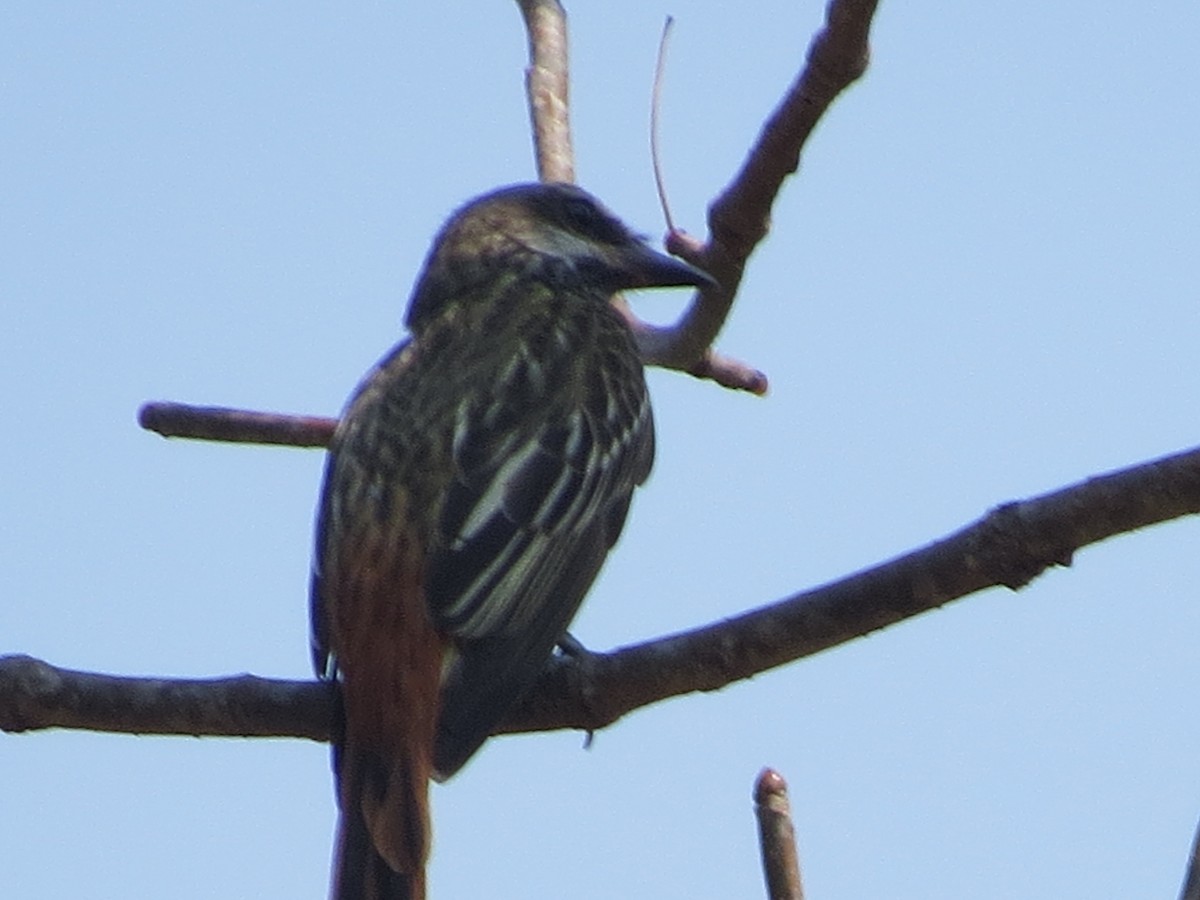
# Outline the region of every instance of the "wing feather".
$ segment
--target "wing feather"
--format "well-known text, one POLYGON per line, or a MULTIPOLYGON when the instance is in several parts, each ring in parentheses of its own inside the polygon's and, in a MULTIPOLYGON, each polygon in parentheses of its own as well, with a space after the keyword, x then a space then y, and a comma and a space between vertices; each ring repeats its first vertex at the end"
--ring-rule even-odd
MULTIPOLYGON (((439 777, 451 776, 484 741, 500 717, 538 675, 569 624, 623 526, 633 490, 648 477, 654 454, 654 431, 648 396, 636 356, 631 348, 610 365, 588 372, 577 403, 554 409, 534 409, 505 437, 490 428, 497 419, 476 413, 460 415, 453 445, 455 473, 442 510, 440 542, 426 581, 431 612, 438 627, 454 638, 457 656, 446 669, 434 761, 439 777)), ((516 369, 522 377, 530 377, 529 369, 516 369)))
POLYGON ((528 628, 543 616, 546 603, 569 604, 573 613, 581 597, 549 597, 547 591, 589 523, 597 517, 604 521, 603 536, 605 550, 617 539, 632 490, 646 477, 653 451, 653 425, 643 387, 640 404, 605 404, 598 415, 575 409, 561 420, 540 420, 538 426, 508 458, 481 457, 477 447, 494 442, 489 434, 465 435, 456 441, 456 478, 446 496, 441 519, 441 547, 427 581, 430 606, 438 625, 460 639, 477 639, 528 628))

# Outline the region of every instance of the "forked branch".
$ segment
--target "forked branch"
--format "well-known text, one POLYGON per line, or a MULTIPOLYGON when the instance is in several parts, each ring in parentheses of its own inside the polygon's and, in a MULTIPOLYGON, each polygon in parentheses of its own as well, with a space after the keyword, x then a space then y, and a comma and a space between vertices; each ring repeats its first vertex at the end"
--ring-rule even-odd
POLYGON ((667 249, 712 274, 719 286, 698 291, 678 323, 660 328, 631 318, 645 364, 681 370, 725 385, 763 394, 767 386, 766 376, 752 368, 721 356, 711 349, 731 309, 749 257, 768 232, 771 210, 786 178, 797 170, 801 151, 822 116, 839 94, 865 73, 869 56, 869 33, 878 0, 830 0, 824 27, 813 39, 801 72, 763 127, 738 174, 709 208, 709 240, 703 244, 678 231, 667 235, 667 249))

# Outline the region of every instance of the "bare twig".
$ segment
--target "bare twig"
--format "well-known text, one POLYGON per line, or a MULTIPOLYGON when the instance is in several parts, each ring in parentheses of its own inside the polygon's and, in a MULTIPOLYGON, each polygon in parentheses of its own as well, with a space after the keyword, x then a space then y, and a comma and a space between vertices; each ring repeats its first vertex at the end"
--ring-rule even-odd
POLYGON ((659 147, 659 129, 662 85, 665 73, 666 52, 674 19, 668 15, 665 20, 660 39, 652 90, 650 125, 650 138, 652 166, 656 187, 668 232, 676 232, 666 193, 659 147))
MULTIPOLYGON (((565 729, 599 730, 637 708, 687 693, 712 690, 821 651, 992 586, 1021 587, 1050 566, 1068 565, 1077 549, 1125 532, 1200 511, 1200 452, 1199 448, 1102 476, 1042 496, 1000 506, 975 523, 938 542, 878 566, 725 621, 607 653, 556 657, 528 696, 503 725, 502 732, 565 729)), ((11 657, 0 670, 0 727, 10 731, 64 726, 137 733, 241 734, 323 737, 330 718, 324 685, 238 679, 231 688, 221 683, 185 682, 188 697, 206 695, 206 702, 180 702, 172 692, 172 682, 158 679, 102 679, 102 699, 91 676, 51 669, 27 658, 11 657), (247 707, 273 724, 252 730, 247 725, 247 707)))
POLYGON ((707 252, 718 256, 707 268, 723 285, 733 273, 740 277, 742 264, 768 231, 771 208, 784 180, 798 169, 801 150, 822 116, 838 95, 866 72, 869 56, 869 30, 878 0, 833 0, 828 5, 825 27, 812 39, 804 69, 760 131, 760 135, 733 181, 711 206, 709 220, 712 236, 707 252), (719 264, 728 261, 736 266, 730 273, 720 268, 719 264))
MULTIPOLYGON (((837 96, 865 72, 868 59, 868 35, 878 0, 831 0, 827 8, 825 27, 813 38, 803 70, 764 126, 734 180, 709 208, 710 239, 701 246, 675 231, 668 235, 668 249, 709 272, 718 281, 718 287, 698 291, 680 321, 670 328, 634 327, 645 363, 711 377, 720 372, 755 371, 736 363, 726 363, 710 350, 728 315, 750 255, 767 233, 771 209, 785 178, 797 170, 801 150, 821 117, 837 96), (705 356, 709 357, 706 365, 697 365, 705 356)), ((722 383, 759 393, 765 390, 766 376, 758 375, 745 381, 730 375, 722 383)))
POLYGON ((166 437, 178 437, 238 443, 248 443, 311 447, 328 447, 338 420, 329 418, 246 411, 221 407, 198 406, 169 402, 151 402, 143 405, 138 414, 140 426, 166 437))
POLYGON ((529 49, 529 64, 526 70, 526 85, 539 181, 575 182, 574 160, 569 120, 569 89, 568 42, 565 11, 557 0, 518 0, 527 30, 529 49))
POLYGON ((783 777, 773 769, 765 768, 756 781, 754 796, 759 829, 761 856, 769 900, 804 900, 794 829, 787 792, 787 784, 783 777))

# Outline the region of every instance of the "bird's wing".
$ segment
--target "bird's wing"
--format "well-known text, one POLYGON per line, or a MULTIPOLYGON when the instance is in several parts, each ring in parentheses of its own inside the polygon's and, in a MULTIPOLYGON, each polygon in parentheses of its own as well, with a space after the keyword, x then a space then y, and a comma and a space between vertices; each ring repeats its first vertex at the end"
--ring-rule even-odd
POLYGON ((324 485, 316 517, 316 545, 312 565, 310 589, 310 638, 313 666, 318 677, 331 680, 336 676, 337 664, 331 642, 334 611, 330 594, 346 571, 356 568, 344 558, 362 550, 361 539, 347 537, 387 517, 379 507, 390 502, 390 491, 380 490, 370 473, 380 469, 382 465, 374 456, 396 452, 384 442, 363 442, 360 433, 364 418, 351 415, 357 405, 377 403, 384 388, 380 381, 399 382, 406 377, 415 359, 411 342, 405 341, 397 345, 364 376, 344 411, 326 457, 324 485), (346 478, 359 486, 354 497, 341 496, 327 489, 332 484, 346 478), (351 478, 343 469, 354 467, 360 470, 359 478, 351 478), (373 446, 374 453, 368 452, 365 446, 373 446))
POLYGON ((454 773, 484 740, 506 710, 540 672, 577 609, 623 525, 632 492, 647 477, 653 460, 654 434, 648 397, 639 369, 622 372, 634 377, 609 377, 592 371, 582 404, 561 410, 531 409, 519 423, 468 411, 459 416, 453 444, 456 475, 446 495, 440 521, 441 550, 434 555, 426 582, 428 603, 438 629, 454 637, 458 656, 445 674, 434 765, 441 778, 454 773))
POLYGON ((331 445, 319 514, 311 596, 314 663, 320 676, 340 679, 342 705, 334 756, 342 819, 334 891, 336 897, 365 896, 358 891, 369 884, 371 897, 380 878, 393 887, 408 885, 420 897, 429 833, 427 788, 430 780, 445 646, 428 613, 423 584, 430 528, 419 512, 428 507, 410 463, 428 457, 426 428, 397 426, 414 421, 407 403, 392 403, 393 396, 408 401, 413 354, 403 346, 388 356, 363 382, 343 416, 331 445))

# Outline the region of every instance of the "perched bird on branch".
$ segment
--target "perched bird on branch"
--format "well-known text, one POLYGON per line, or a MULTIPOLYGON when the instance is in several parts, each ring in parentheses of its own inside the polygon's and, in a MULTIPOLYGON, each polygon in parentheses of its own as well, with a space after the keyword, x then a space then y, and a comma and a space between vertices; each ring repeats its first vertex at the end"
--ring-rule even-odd
POLYGON ((631 332, 609 300, 618 290, 713 283, 704 272, 653 250, 586 192, 566 184, 528 184, 501 189, 470 202, 451 217, 435 240, 411 299, 406 321, 412 338, 396 347, 365 377, 343 414, 331 446, 318 515, 311 603, 315 669, 340 685, 343 717, 334 752, 340 819, 332 894, 337 899, 423 898, 430 837, 428 780, 448 778, 464 765, 547 663, 622 528, 634 489, 649 476, 655 435, 642 367, 631 332))

